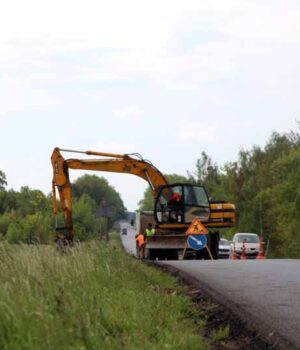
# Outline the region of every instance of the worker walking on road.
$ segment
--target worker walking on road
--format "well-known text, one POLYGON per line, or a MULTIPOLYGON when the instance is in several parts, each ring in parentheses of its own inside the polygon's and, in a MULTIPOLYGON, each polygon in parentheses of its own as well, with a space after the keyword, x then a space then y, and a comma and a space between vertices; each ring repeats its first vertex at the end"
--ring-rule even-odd
POLYGON ((139 234, 135 236, 137 247, 137 257, 140 259, 144 259, 145 255, 145 238, 143 234, 141 233, 139 233, 139 234))

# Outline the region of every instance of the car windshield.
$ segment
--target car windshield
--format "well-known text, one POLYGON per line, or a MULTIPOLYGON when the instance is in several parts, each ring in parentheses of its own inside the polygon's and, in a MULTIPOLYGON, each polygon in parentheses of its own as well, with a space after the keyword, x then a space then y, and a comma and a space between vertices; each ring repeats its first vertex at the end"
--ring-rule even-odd
POLYGON ((225 246, 229 246, 230 244, 228 243, 230 242, 225 239, 220 239, 219 244, 220 245, 225 246))
POLYGON ((239 243, 245 242, 246 243, 258 243, 259 241, 259 239, 257 235, 251 235, 245 234, 243 235, 237 235, 234 240, 239 243))

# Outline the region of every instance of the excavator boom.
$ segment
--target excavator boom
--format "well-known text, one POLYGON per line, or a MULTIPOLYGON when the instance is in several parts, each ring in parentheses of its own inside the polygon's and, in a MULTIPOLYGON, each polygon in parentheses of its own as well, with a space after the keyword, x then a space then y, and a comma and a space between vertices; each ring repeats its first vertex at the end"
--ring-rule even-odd
POLYGON ((138 154, 129 155, 89 151, 84 152, 55 148, 53 151, 51 159, 53 170, 52 190, 53 196, 53 206, 54 214, 57 215, 58 210, 56 196, 56 187, 59 194, 61 206, 65 223, 65 227, 57 227, 57 234, 58 236, 62 235, 62 231, 66 231, 64 235, 68 241, 71 241, 73 236, 72 210, 71 193, 71 184, 69 178, 69 169, 87 170, 133 174, 147 181, 154 195, 159 187, 168 184, 162 173, 150 162, 144 159, 138 154), (85 154, 105 157, 110 159, 69 159, 65 160, 62 155, 61 151, 85 154))

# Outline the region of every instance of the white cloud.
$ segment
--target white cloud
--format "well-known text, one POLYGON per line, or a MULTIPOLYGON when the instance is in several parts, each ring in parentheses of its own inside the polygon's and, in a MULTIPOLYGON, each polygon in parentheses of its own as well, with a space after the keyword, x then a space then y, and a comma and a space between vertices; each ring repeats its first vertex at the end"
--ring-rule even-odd
POLYGON ((136 105, 130 105, 116 112, 116 115, 120 117, 122 119, 124 119, 128 121, 134 121, 140 119, 141 116, 144 112, 145 111, 138 106, 136 105))
POLYGON ((29 0, 25 3, 13 0, 3 5, 0 17, 0 42, 10 42, 16 40, 38 40, 43 38, 44 42, 54 48, 65 50, 76 50, 80 48, 99 47, 137 47, 141 45, 156 46, 163 41, 168 34, 168 27, 174 11, 178 13, 173 5, 174 10, 170 12, 170 19, 166 22, 167 6, 160 4, 160 12, 153 2, 147 4, 143 2, 130 0, 126 2, 113 0, 109 2, 89 0, 83 3, 79 1, 61 1, 57 0, 40 2, 35 0, 29 0))
POLYGON ((220 135, 219 136, 220 129, 218 125, 212 124, 206 125, 203 123, 199 122, 186 122, 183 126, 179 126, 178 129, 178 134, 181 140, 186 141, 194 143, 195 142, 201 143, 205 142, 212 143, 218 140, 220 135))
POLYGON ((108 142, 99 142, 92 145, 91 144, 92 150, 91 148, 92 151, 109 153, 124 154, 132 153, 137 152, 137 151, 140 147, 136 144, 132 143, 128 143, 108 142))
MULTIPOLYGON (((53 55, 58 61, 61 55, 69 54, 70 63, 72 55, 98 49, 111 50, 91 59, 90 66, 77 62, 69 66, 63 77, 71 81, 107 81, 132 80, 137 77, 155 81, 169 88, 195 88, 205 82, 232 78, 234 73, 240 70, 250 71, 251 76, 260 79, 262 70, 269 67, 268 61, 273 61, 273 67, 279 65, 286 51, 294 68, 299 59, 299 48, 295 46, 278 47, 282 42, 292 44, 300 42, 300 27, 298 23, 300 8, 293 0, 286 1, 284 5, 277 1, 267 1, 263 3, 255 1, 238 0, 209 2, 190 0, 184 2, 167 0, 162 2, 157 0, 147 3, 136 0, 121 1, 115 0, 108 2, 88 0, 84 4, 80 1, 58 0, 40 2, 36 0, 29 0, 24 3, 12 0, 4 5, 0 14, 0 66, 4 69, 18 67, 38 71, 36 78, 51 79, 62 72, 49 60, 48 55, 53 55), (223 34, 223 39, 215 41, 206 40, 195 45, 190 53, 176 53, 168 45, 182 32, 196 32, 195 36, 205 37, 210 32, 223 34)), ((268 74, 267 79, 271 78, 272 74, 268 74)))
POLYGON ((78 74, 71 78, 71 80, 76 81, 99 81, 103 82, 114 81, 122 80, 124 79, 120 73, 111 71, 105 72, 98 68, 82 67, 81 69, 80 67, 78 74))
POLYGON ((1 114, 4 115, 11 111, 18 111, 23 110, 28 107, 37 106, 45 106, 54 104, 55 102, 44 90, 36 88, 31 85, 29 81, 22 79, 15 79, 8 76, 4 76, 4 78, 0 80, 0 87, 1 109, 1 114))

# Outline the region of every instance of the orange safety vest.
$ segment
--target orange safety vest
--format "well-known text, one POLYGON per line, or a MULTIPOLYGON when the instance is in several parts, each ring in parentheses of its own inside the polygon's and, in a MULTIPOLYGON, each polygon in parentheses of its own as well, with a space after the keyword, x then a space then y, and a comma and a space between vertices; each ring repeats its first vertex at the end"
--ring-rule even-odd
POLYGON ((140 234, 136 237, 136 240, 138 244, 139 248, 140 247, 145 243, 144 235, 140 234))

